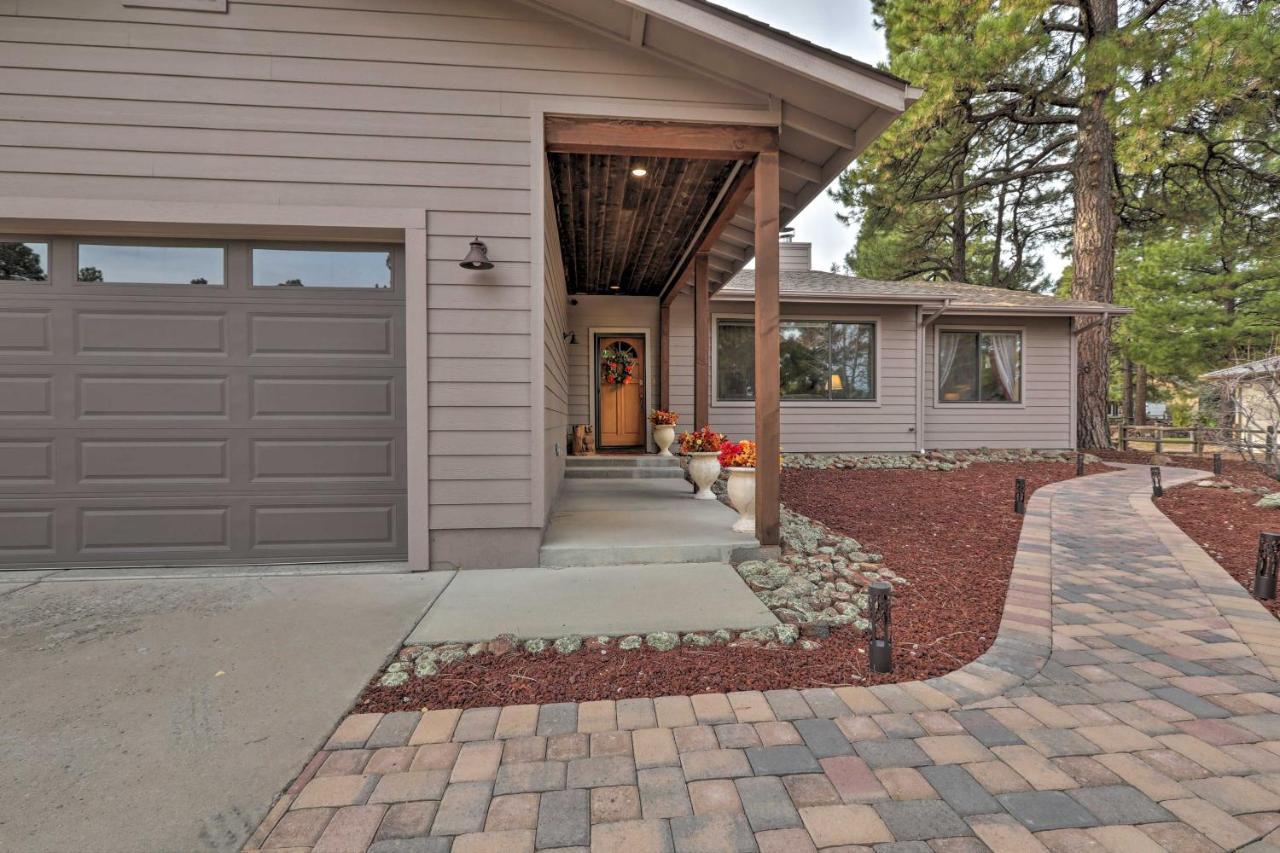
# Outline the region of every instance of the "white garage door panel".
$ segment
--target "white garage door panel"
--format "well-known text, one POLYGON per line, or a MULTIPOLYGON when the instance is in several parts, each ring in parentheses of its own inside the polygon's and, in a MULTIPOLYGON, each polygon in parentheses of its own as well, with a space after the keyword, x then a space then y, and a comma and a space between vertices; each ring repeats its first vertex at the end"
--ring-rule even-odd
MULTIPOLYGON (((227 286, 122 286, 73 282, 74 271, 53 269, 49 284, 0 281, 0 566, 209 564, 306 560, 403 558, 406 550, 406 463, 403 293, 397 289, 251 288, 247 271, 230 264, 227 286)), ((74 245, 59 245, 53 257, 74 257, 74 245)), ((228 250, 248 258, 248 244, 231 244, 228 250)))

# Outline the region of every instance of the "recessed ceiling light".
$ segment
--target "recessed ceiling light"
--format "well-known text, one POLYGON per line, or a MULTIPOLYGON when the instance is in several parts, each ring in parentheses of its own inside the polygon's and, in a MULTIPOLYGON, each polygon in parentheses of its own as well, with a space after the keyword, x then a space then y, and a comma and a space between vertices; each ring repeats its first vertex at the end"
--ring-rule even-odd
POLYGON ((615 291, 620 290, 620 285, 618 284, 611 284, 608 289, 615 291))
POLYGON ((648 174, 647 169, 643 166, 637 166, 631 169, 631 175, 638 177, 643 177, 648 174))

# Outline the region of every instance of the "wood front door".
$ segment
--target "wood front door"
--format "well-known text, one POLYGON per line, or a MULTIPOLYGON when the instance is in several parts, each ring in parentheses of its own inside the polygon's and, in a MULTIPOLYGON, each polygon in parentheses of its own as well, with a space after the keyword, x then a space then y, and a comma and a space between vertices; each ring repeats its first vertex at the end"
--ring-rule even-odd
POLYGON ((643 336, 599 336, 596 348, 599 410, 598 444, 602 448, 617 448, 643 446, 646 438, 645 419, 645 357, 643 336))

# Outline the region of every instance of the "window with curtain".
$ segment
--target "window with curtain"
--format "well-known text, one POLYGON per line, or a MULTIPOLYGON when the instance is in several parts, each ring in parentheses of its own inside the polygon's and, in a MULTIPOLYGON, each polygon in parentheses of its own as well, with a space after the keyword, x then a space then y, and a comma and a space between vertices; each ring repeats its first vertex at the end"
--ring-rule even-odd
MULTIPOLYGON (((875 324, 819 321, 783 321, 780 325, 780 382, 782 399, 789 401, 866 401, 875 399, 875 324)), ((720 401, 754 401, 754 326, 750 320, 721 319, 716 323, 716 398, 720 401)))
POLYGON ((1016 331, 985 331, 949 330, 939 332, 938 370, 940 402, 974 402, 1021 403, 1022 373, 1022 335, 1016 331))

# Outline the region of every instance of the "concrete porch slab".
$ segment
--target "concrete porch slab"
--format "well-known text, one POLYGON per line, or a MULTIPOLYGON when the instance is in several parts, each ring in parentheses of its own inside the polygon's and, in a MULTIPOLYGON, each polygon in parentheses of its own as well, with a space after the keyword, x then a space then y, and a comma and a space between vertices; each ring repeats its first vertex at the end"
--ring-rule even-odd
POLYGON ((732 567, 724 563, 621 565, 551 569, 480 570, 459 572, 408 638, 410 643, 466 642, 486 640, 507 632, 523 638, 606 634, 610 635, 723 628, 745 629, 777 624, 777 620, 744 583, 732 567))
POLYGON ((718 501, 694 500, 691 487, 683 479, 633 480, 566 480, 563 484, 548 524, 540 553, 542 566, 591 566, 625 564, 726 562, 735 549, 758 547, 754 535, 734 532, 731 528, 738 514, 718 501))

